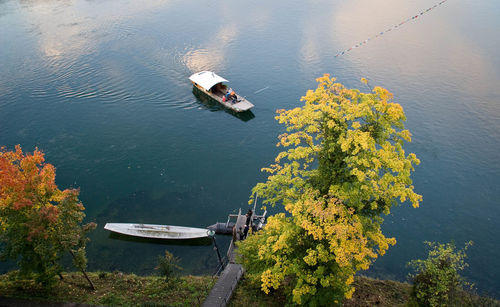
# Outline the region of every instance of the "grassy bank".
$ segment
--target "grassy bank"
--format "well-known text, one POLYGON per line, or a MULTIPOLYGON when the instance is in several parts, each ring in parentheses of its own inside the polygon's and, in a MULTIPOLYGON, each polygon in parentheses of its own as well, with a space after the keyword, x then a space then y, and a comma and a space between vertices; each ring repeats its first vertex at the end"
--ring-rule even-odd
MULTIPOLYGON (((406 306, 410 299, 411 285, 393 281, 377 280, 364 277, 356 277, 355 282, 356 291, 351 300, 346 300, 343 306, 406 306)), ((253 284, 247 279, 243 278, 240 282, 231 301, 230 307, 259 306, 281 307, 287 305, 287 297, 280 291, 276 291, 268 295, 263 294, 258 285, 253 284)))
MULTIPOLYGON (((184 276, 166 282, 163 277, 126 275, 119 272, 111 273, 90 273, 90 277, 98 290, 92 291, 81 274, 77 273, 66 273, 62 275, 64 279, 59 281, 50 289, 44 289, 37 287, 31 282, 14 282, 10 280, 8 275, 0 275, 0 296, 27 299, 45 302, 63 302, 84 303, 92 305, 121 306, 200 306, 207 296, 216 280, 209 276, 184 276)), ((411 298, 411 285, 389 280, 378 280, 360 276, 355 278, 355 285, 356 291, 351 299, 344 302, 343 306, 351 307, 372 306, 403 306, 416 307, 417 305, 411 298)), ((231 307, 275 306, 280 307, 286 306, 288 302, 286 297, 281 291, 276 291, 268 295, 263 294, 258 285, 251 284, 248 279, 242 278, 229 305, 231 307)), ((492 299, 469 294, 464 292, 461 306, 500 306, 500 302, 492 299)))
MULTIPOLYGON (((374 306, 409 307, 417 307, 418 305, 411 299, 411 291, 412 285, 390 280, 381 280, 373 279, 361 276, 356 276, 354 284, 356 290, 352 298, 344 301, 342 306, 347 307, 370 307, 374 306)), ((286 296, 280 291, 276 291, 266 296, 261 290, 259 286, 251 283, 248 279, 242 278, 234 294, 229 306, 232 307, 255 307, 259 306, 280 307, 286 306, 288 302, 286 296)), ((462 306, 485 306, 500 307, 500 301, 463 292, 461 295, 462 306)))
POLYGON ((0 296, 11 297, 50 302, 65 302, 84 303, 94 305, 121 306, 199 306, 206 297, 216 281, 211 276, 183 276, 166 282, 163 277, 126 275, 119 272, 111 273, 101 273, 89 273, 91 279, 96 287, 96 291, 91 290, 83 276, 78 273, 63 273, 63 280, 58 281, 50 290, 37 287, 31 282, 27 281, 21 282, 12 282, 7 274, 0 276, 0 296))

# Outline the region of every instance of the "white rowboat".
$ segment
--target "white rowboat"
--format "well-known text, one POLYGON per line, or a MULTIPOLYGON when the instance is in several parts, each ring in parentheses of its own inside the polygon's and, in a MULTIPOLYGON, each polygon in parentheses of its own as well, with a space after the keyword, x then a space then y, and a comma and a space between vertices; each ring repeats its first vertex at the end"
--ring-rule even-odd
POLYGON ((104 229, 121 234, 138 237, 158 239, 192 239, 209 237, 211 231, 206 229, 198 228, 165 225, 143 224, 119 223, 107 223, 104 227, 104 229))

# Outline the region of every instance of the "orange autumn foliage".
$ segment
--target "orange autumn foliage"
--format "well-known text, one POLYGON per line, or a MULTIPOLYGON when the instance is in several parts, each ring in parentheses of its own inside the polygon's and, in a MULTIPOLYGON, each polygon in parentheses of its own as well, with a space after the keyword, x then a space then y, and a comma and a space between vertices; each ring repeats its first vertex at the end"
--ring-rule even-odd
MULTIPOLYGON (((51 202, 61 199, 65 193, 70 191, 59 191, 55 183, 55 169, 53 165, 44 163, 44 154, 37 149, 31 154, 24 154, 20 146, 16 145, 15 151, 7 151, 3 147, 0 152, 0 210, 12 210, 35 209, 39 212, 40 223, 46 222, 53 223, 58 219, 58 208, 54 206, 51 202)), ((31 224, 32 228, 27 239, 32 240, 33 236, 41 235, 46 238, 48 234, 44 234, 41 225, 35 225, 31 224)), ((6 221, 0 220, 1 225, 6 221)))
POLYGON ((85 234, 95 226, 84 227, 80 225, 85 215, 83 211, 84 207, 78 199, 79 190, 73 189, 59 190, 55 182, 55 166, 45 162, 44 154, 37 149, 32 153, 24 153, 18 144, 13 151, 7 151, 4 147, 0 148, 0 243, 0 260, 17 260, 20 268, 20 275, 27 276, 34 276, 38 282, 47 282, 60 271, 61 267, 57 263, 63 252, 68 251, 78 256, 78 266, 85 267, 86 259, 84 253, 87 240, 85 234))

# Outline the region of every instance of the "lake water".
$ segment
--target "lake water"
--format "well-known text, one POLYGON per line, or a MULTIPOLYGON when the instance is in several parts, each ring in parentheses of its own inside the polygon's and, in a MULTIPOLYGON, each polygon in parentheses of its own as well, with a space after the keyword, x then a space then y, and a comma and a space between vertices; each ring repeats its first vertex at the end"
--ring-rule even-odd
MULTIPOLYGON (((89 270, 117 270, 142 274, 152 274, 158 257, 168 250, 180 258, 185 273, 211 274, 216 264, 216 255, 209 241, 189 244, 159 244, 124 240, 111 236, 102 228, 106 222, 140 222, 202 227, 221 221, 240 207, 246 210, 250 188, 266 177, 259 170, 272 162, 277 153, 276 140, 283 129, 274 119, 276 109, 296 107, 306 90, 317 87, 314 79, 327 72, 349 87, 364 88, 359 78, 366 77, 372 84, 388 88, 405 110, 414 141, 406 147, 423 161, 414 174, 415 190, 425 198, 419 209, 405 205, 395 208, 384 224, 384 232, 399 242, 365 274, 383 278, 406 279, 406 262, 426 255, 423 241, 455 242, 459 246, 470 240, 475 242, 468 252, 469 267, 464 274, 483 292, 500 298, 500 203, 500 46, 499 25, 500 2, 493 0, 473 1, 451 0, 391 31, 339 57, 334 55, 435 5, 432 0, 274 1, 168 1, 0 0, 0 144, 12 148, 17 143, 30 152, 37 146, 45 152, 47 160, 57 167, 57 183, 61 188, 79 187, 89 221, 97 221, 99 225, 88 247, 89 270), (212 70, 230 80, 232 86, 256 105, 252 114, 238 117, 194 94, 188 76, 202 70, 212 70)), ((230 238, 218 236, 216 241, 223 250, 230 238)))

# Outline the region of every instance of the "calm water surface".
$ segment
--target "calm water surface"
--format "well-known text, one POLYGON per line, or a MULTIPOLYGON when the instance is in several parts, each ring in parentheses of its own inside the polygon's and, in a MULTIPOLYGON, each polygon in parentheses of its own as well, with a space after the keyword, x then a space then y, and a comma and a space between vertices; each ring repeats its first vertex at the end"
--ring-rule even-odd
MULTIPOLYGON (((367 274, 384 278, 406 279, 408 261, 425 255, 423 240, 446 242, 453 241, 460 247, 469 239, 475 242, 469 252, 467 276, 482 291, 500 298, 500 225, 500 158, 500 39, 498 35, 500 3, 493 0, 475 1, 451 0, 408 24, 338 58, 333 55, 434 5, 431 0, 275 1, 168 1, 0 0, 0 144, 12 148, 17 143, 30 152, 37 146, 57 168, 57 182, 60 187, 79 187, 89 220, 100 223, 88 248, 89 270, 118 270, 143 274, 152 274, 158 256, 167 250, 181 258, 186 273, 210 274, 216 264, 216 256, 209 242, 196 242, 190 245, 158 244, 117 239, 101 229, 106 222, 141 222, 203 227, 218 221, 225 221, 227 214, 240 207, 245 209, 251 187, 266 177, 259 170, 273 161, 276 154, 276 137, 284 129, 274 121, 275 109, 296 107, 307 89, 315 88, 315 78, 328 72, 350 87, 362 88, 361 77, 391 90, 407 114, 407 126, 414 135, 406 150, 415 152, 422 162, 413 176, 416 191, 425 197, 419 210, 403 204, 386 217, 385 233, 398 239, 397 245, 375 263, 367 274), (200 70, 213 70, 230 80, 232 85, 256 105, 252 114, 239 118, 194 94, 187 76, 200 70)), ((217 237, 222 249, 228 245, 228 238, 217 237)))

